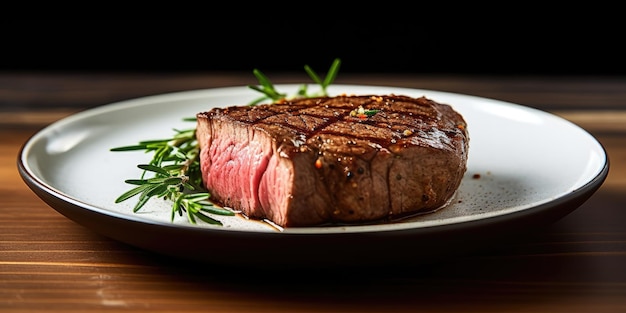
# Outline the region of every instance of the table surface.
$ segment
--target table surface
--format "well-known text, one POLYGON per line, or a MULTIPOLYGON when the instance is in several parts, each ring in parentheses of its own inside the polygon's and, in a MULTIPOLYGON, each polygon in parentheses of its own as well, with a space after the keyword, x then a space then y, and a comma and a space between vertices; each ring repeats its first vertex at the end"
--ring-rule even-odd
MULTIPOLYGON (((252 73, 68 73, 0 72, 0 274, 0 311, 33 312, 87 311, 204 312, 460 312, 626 312, 626 77, 484 76, 361 74, 340 74, 335 83, 383 85, 438 90, 473 95, 521 104, 554 113, 583 127, 600 141, 607 151, 610 159, 610 173, 601 188, 576 210, 551 225, 513 243, 418 269, 389 268, 355 272, 339 269, 266 272, 192 265, 183 260, 162 256, 109 239, 68 219, 47 205, 30 190, 18 174, 16 163, 19 148, 34 134, 47 125, 76 112, 117 101, 170 92, 257 83, 252 73)), ((269 73, 273 83, 306 83, 309 78, 297 73, 269 73)))

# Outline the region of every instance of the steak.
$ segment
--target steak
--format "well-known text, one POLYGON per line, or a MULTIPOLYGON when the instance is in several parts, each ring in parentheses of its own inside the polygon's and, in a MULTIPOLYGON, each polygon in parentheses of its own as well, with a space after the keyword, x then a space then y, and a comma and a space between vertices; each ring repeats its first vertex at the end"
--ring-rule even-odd
POLYGON ((464 118, 448 104, 439 103, 425 97, 416 98, 393 94, 389 95, 344 95, 332 97, 302 98, 252 106, 231 106, 198 113, 196 133, 200 150, 200 159, 203 182, 215 203, 236 210, 253 219, 266 219, 282 227, 299 227, 344 224, 358 224, 387 221, 440 209, 451 201, 465 174, 469 148, 469 136, 464 118))

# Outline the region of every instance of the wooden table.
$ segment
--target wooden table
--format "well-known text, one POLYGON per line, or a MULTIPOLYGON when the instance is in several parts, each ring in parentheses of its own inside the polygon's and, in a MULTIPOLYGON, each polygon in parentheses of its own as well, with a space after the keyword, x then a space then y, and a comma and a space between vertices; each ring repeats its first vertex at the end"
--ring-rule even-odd
MULTIPOLYGON (((252 73, 37 73, 9 72, 0 74, 0 246, 0 311, 21 312, 112 311, 173 312, 459 312, 626 312, 626 77, 515 77, 360 74, 340 74, 335 83, 385 85, 440 90, 493 98, 534 107, 557 114, 585 128, 601 142, 608 152, 611 165, 609 175, 601 188, 577 210, 555 223, 518 242, 424 268, 411 269, 391 268, 384 271, 367 271, 356 273, 339 269, 335 271, 266 272, 213 268, 157 255, 104 237, 69 220, 41 201, 24 183, 17 172, 16 157, 22 144, 45 125, 79 111, 115 101, 168 92, 257 83, 252 73)), ((276 84, 309 81, 304 75, 289 73, 268 73, 276 84)))

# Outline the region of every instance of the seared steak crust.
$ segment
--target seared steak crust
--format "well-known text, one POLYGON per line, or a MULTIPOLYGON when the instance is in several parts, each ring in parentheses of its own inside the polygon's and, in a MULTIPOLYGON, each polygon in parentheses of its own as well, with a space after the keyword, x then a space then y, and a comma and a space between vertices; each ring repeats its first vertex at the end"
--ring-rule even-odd
POLYGON ((439 209, 451 200, 466 170, 469 146, 469 138, 465 119, 449 105, 438 103, 425 97, 415 98, 398 95, 374 95, 344 96, 306 98, 253 106, 234 106, 198 113, 197 137, 201 150, 200 158, 204 184, 211 193, 212 200, 221 205, 233 208, 252 218, 269 220, 282 227, 364 223, 396 218, 439 209))

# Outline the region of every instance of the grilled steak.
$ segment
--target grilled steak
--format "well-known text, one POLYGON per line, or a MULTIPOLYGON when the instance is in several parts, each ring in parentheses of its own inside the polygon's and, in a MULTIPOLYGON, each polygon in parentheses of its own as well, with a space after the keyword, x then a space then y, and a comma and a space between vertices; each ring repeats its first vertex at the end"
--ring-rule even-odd
POLYGON ((198 113, 197 136, 201 152, 200 158, 203 182, 211 194, 211 199, 218 204, 235 209, 254 219, 267 219, 282 227, 299 227, 332 224, 349 224, 381 221, 436 210, 446 205, 453 197, 465 172, 468 155, 469 140, 465 119, 449 105, 438 103, 425 97, 415 98, 397 95, 376 95, 305 98, 255 106, 234 106, 198 113))

